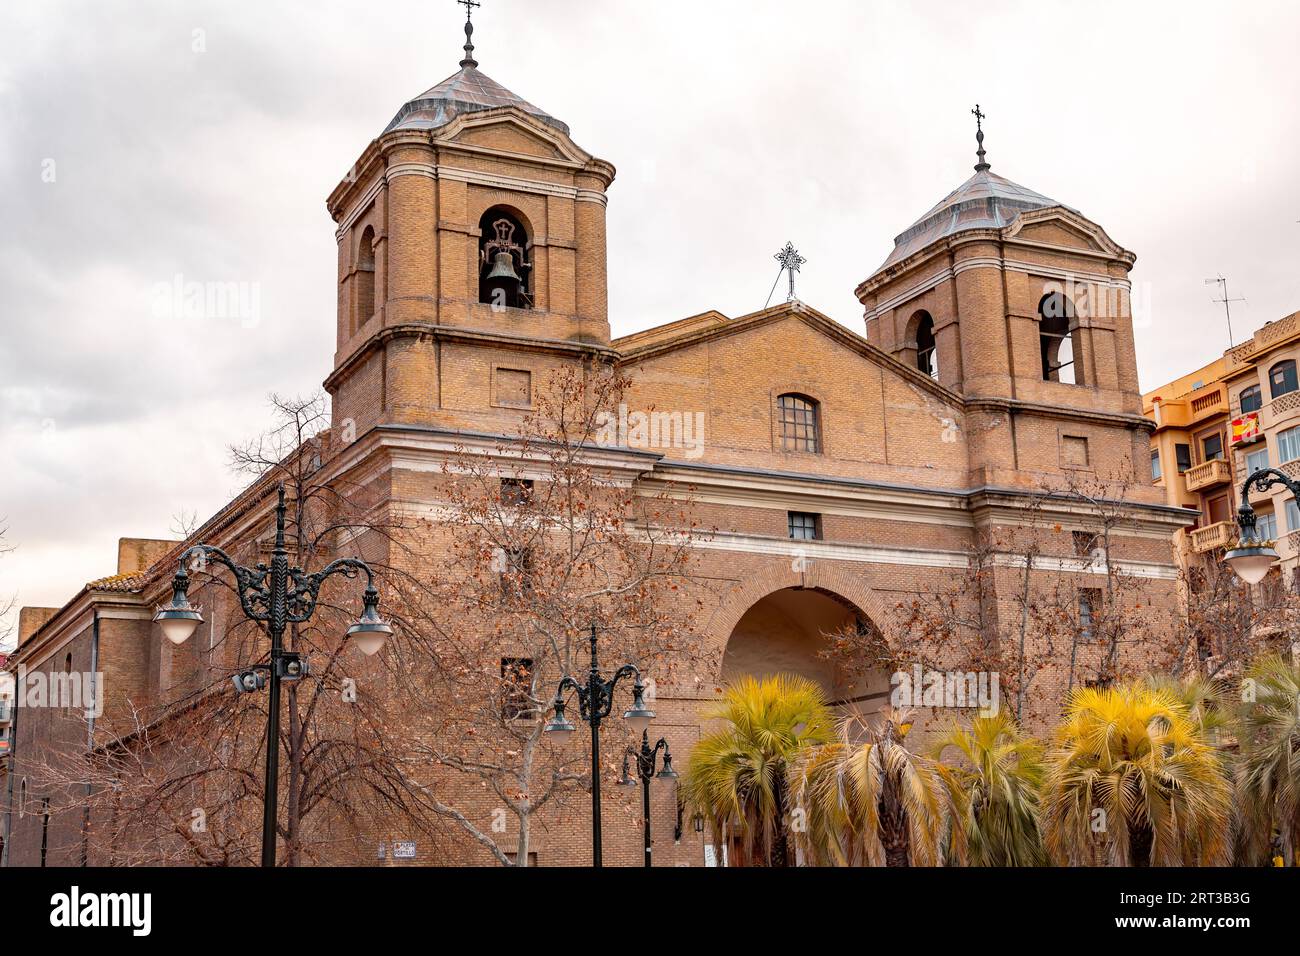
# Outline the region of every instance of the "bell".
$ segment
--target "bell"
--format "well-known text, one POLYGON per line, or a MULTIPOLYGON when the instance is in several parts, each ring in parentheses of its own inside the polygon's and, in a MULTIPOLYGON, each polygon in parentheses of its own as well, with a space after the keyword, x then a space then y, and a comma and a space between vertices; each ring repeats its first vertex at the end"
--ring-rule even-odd
POLYGON ((500 251, 495 254, 492 267, 485 280, 489 282, 502 282, 509 281, 517 284, 523 281, 514 269, 512 253, 505 251, 500 251))

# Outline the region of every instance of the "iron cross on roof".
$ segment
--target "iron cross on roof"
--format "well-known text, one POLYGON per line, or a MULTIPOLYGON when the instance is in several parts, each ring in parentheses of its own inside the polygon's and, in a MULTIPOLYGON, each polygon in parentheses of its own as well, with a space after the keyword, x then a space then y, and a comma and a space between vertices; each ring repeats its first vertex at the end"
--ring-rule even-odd
POLYGON ((781 269, 787 273, 789 280, 789 292, 787 302, 795 301, 795 274, 807 260, 799 254, 791 242, 787 241, 782 250, 773 257, 781 263, 781 269))
POLYGON ((987 170, 991 167, 986 161, 983 145, 984 135, 982 131, 982 120, 988 116, 982 112, 978 102, 975 107, 971 112, 975 117, 977 121, 977 155, 978 161, 974 169, 978 172, 987 170))
POLYGON ((466 6, 467 18, 464 28, 466 39, 464 47, 465 55, 460 63, 461 67, 474 67, 478 65, 473 55, 474 47, 472 40, 473 31, 472 18, 472 10, 481 6, 479 0, 455 0, 458 4, 466 6))

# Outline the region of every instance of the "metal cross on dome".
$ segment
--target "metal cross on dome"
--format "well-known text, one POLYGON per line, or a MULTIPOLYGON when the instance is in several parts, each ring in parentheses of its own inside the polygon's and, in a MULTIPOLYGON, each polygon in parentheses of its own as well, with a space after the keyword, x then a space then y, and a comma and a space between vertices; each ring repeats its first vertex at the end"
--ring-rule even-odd
POLYGON ((789 240, 784 247, 773 257, 781 263, 781 269, 788 274, 789 282, 789 292, 787 302, 795 301, 795 273, 799 271, 801 265, 807 261, 805 257, 801 256, 789 240))

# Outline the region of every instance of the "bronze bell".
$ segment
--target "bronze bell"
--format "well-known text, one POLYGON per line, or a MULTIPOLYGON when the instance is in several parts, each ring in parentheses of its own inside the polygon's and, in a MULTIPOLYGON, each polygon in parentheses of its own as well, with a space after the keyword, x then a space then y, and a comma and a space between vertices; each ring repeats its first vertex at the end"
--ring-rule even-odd
POLYGON ((516 283, 522 283, 520 276, 516 273, 513 263, 513 257, 511 253, 503 250, 495 254, 491 270, 485 278, 487 282, 502 281, 510 281, 516 283))

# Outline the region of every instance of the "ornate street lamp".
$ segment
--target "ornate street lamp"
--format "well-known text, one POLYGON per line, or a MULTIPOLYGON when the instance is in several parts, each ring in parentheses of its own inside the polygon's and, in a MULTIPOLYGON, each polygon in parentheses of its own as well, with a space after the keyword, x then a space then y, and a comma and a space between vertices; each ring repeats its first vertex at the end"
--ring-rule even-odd
POLYGON ((543 730, 564 741, 577 729, 565 713, 566 705, 564 695, 567 690, 573 690, 578 700, 580 716, 591 726, 592 744, 591 761, 593 821, 592 825, 593 867, 602 867, 599 744, 600 722, 610 715, 613 707, 613 692, 618 682, 625 677, 634 677, 632 706, 622 715, 634 731, 645 733, 656 714, 645 705, 644 686, 639 668, 632 664, 624 664, 607 680, 600 675, 597 652, 597 627, 593 623, 590 628, 590 663, 587 682, 581 685, 574 677, 566 675, 559 683, 553 703, 553 715, 543 730))
POLYGON ((1236 545, 1224 554, 1224 560, 1247 585, 1259 584, 1280 558, 1272 541, 1262 538, 1257 531, 1257 516, 1249 500, 1250 491, 1264 492, 1275 485, 1282 484, 1300 501, 1300 484, 1275 468, 1262 468, 1249 475, 1243 484, 1240 504, 1237 515, 1240 537, 1236 545))
POLYGON ((346 633, 366 655, 374 655, 393 630, 378 614, 379 597, 369 565, 358 559, 339 559, 313 574, 289 565, 285 539, 286 507, 284 485, 279 485, 276 513, 276 538, 270 566, 261 563, 251 569, 237 564, 221 548, 199 543, 181 553, 170 603, 158 608, 155 617, 167 639, 177 646, 185 642, 203 620, 200 610, 188 603, 189 576, 185 565, 192 555, 211 558, 226 566, 234 575, 241 608, 248 619, 264 624, 271 640, 270 663, 255 665, 232 678, 239 692, 254 692, 269 683, 266 768, 261 866, 275 866, 281 680, 299 680, 308 673, 307 663, 301 654, 283 649, 283 636, 287 625, 309 621, 316 608, 320 589, 325 580, 337 573, 349 578, 365 573, 364 612, 346 633))
POLYGON ((679 776, 672 766, 672 757, 665 739, 661 737, 651 749, 647 732, 643 731, 639 750, 625 747, 620 785, 631 788, 636 786, 639 779, 642 788, 643 822, 644 867, 652 867, 652 849, 650 811, 650 782, 652 778, 667 781, 675 781, 679 776), (637 775, 633 778, 629 773, 629 757, 636 759, 637 775), (662 767, 656 775, 657 756, 663 750, 662 767))

